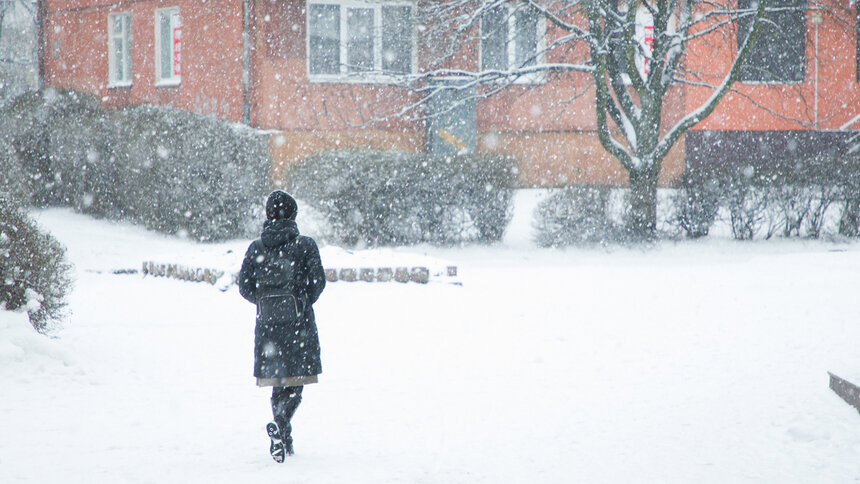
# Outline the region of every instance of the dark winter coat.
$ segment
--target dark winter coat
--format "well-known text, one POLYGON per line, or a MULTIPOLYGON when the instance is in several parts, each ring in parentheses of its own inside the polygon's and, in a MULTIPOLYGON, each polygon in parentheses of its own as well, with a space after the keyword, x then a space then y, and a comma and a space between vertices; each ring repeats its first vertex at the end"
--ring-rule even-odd
POLYGON ((239 279, 239 290, 243 297, 257 306, 255 337, 255 353, 254 376, 258 378, 278 378, 316 375, 321 373, 320 344, 312 305, 318 298, 325 287, 325 276, 317 246, 312 238, 300 235, 295 221, 285 219, 265 222, 261 238, 251 243, 244 257, 239 279))

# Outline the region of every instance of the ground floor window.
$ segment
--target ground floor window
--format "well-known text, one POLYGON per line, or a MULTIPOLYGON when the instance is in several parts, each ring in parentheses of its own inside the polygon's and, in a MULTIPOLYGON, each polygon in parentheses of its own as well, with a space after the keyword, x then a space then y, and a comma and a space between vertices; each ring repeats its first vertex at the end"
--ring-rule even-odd
POLYGON ((108 15, 108 52, 109 74, 108 85, 112 87, 130 86, 132 82, 131 47, 131 17, 130 13, 116 13, 108 15))

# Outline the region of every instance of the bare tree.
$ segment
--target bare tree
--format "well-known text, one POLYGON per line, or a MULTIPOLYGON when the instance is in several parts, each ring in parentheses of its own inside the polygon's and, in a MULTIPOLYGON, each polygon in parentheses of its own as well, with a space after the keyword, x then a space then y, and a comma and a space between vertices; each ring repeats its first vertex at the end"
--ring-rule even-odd
POLYGON ((479 96, 489 96, 502 91, 519 80, 540 75, 546 84, 567 75, 585 79, 577 95, 593 95, 597 134, 602 145, 628 173, 631 190, 628 225, 632 233, 648 237, 656 230, 657 181, 664 158, 684 133, 712 113, 737 80, 760 30, 772 13, 806 8, 806 2, 771 2, 765 0, 593 0, 450 0, 424 2, 421 8, 422 52, 430 52, 419 74, 407 77, 405 83, 421 95, 420 101, 406 107, 403 112, 419 108, 446 91, 477 91, 479 96), (487 27, 493 25, 512 26, 526 15, 539 16, 547 25, 543 43, 528 55, 518 51, 509 56, 509 64, 498 66, 484 60, 468 63, 481 47, 485 58, 489 52, 487 39, 497 34, 487 27), (721 44, 723 55, 730 55, 731 65, 722 72, 697 73, 686 68, 686 57, 694 43, 721 44), (677 99, 680 87, 687 86, 709 90, 709 96, 699 105, 674 117, 665 115, 667 105, 677 99), (492 20, 502 12, 506 19, 492 20))

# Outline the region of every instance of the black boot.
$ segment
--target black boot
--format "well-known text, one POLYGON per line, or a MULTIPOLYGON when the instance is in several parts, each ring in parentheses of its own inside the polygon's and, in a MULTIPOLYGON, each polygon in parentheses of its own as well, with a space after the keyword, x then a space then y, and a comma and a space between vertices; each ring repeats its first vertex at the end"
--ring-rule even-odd
POLYGON ((283 444, 284 452, 287 456, 294 454, 293 445, 293 440, 291 436, 291 423, 282 416, 275 417, 275 422, 280 432, 280 439, 283 444))
POLYGON ((291 425, 288 421, 282 425, 279 425, 281 432, 281 440, 282 440, 285 453, 288 456, 294 455, 293 440, 291 436, 291 425))
MULTIPOLYGON (((283 463, 285 459, 286 451, 285 443, 283 439, 283 433, 276 422, 271 422, 266 426, 267 433, 271 440, 270 449, 270 454, 275 461, 279 463, 283 463)), ((292 455, 292 442, 290 438, 289 447, 290 451, 289 454, 292 455)))
POLYGON ((301 394, 304 387, 298 386, 292 387, 274 387, 271 401, 275 423, 280 432, 280 439, 285 455, 293 455, 294 453, 290 422, 296 411, 302 399, 301 394))

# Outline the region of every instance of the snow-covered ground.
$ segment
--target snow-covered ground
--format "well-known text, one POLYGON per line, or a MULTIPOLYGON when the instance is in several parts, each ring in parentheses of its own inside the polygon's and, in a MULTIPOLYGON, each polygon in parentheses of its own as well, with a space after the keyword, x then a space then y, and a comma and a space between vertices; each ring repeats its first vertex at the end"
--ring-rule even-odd
POLYGON ((649 249, 536 249, 529 241, 528 211, 535 199, 521 196, 512 228, 500 246, 450 249, 418 248, 353 251, 324 246, 322 256, 326 266, 457 265, 460 284, 330 283, 316 306, 325 369, 320 384, 308 386, 294 424, 297 454, 279 466, 268 455, 269 390, 257 388, 251 375, 254 308, 230 288, 112 272, 152 260, 236 271, 248 241, 201 245, 59 210, 39 211, 33 215, 67 246, 78 279, 70 300, 71 316, 53 340, 34 334, 23 314, 0 312, 0 483, 237 483, 241 482, 340 483, 839 483, 860 482, 860 415, 829 390, 827 370, 860 384, 860 246, 794 240, 744 243, 721 239, 663 244, 649 249))

